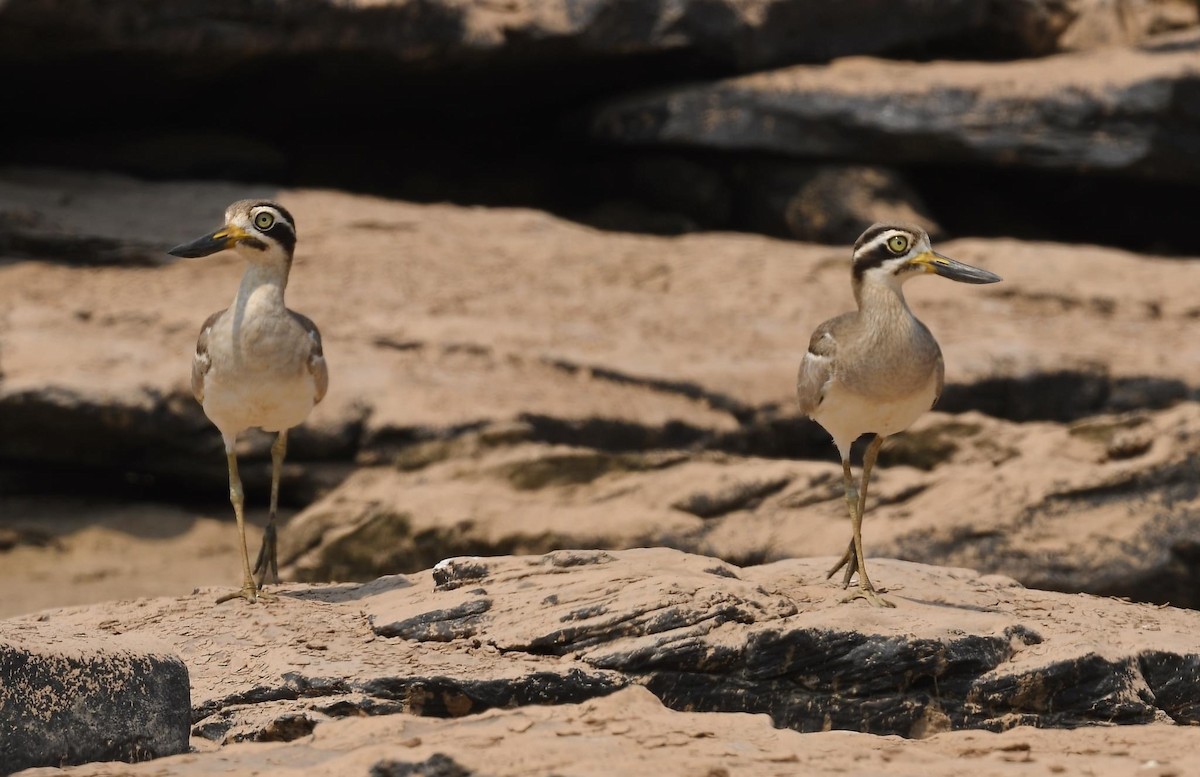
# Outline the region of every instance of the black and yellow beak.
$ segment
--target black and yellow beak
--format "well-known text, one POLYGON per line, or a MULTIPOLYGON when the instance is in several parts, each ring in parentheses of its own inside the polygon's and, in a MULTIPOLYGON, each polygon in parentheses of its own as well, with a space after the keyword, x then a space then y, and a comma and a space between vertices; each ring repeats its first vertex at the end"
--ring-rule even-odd
POLYGON ((243 229, 236 226, 227 225, 216 231, 190 242, 171 248, 168 253, 179 257, 190 258, 197 258, 207 256, 232 247, 251 236, 243 229))
POLYGON ((986 284, 1002 281, 1001 277, 989 271, 959 262, 932 251, 927 251, 910 260, 909 264, 920 268, 927 273, 935 273, 939 275, 956 281, 974 284, 986 284))

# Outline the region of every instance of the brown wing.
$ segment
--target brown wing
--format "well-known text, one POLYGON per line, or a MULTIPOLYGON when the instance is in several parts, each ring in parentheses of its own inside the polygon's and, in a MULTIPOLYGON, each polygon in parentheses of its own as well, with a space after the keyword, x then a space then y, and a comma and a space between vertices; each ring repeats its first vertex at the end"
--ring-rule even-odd
POLYGON ((943 390, 944 384, 944 361, 939 348, 935 370, 936 370, 937 384, 935 395, 930 407, 932 409, 937 403, 943 390))
POLYGON ((314 322, 307 317, 294 311, 288 310, 295 321, 301 325, 310 339, 311 345, 307 365, 309 372, 313 375, 315 384, 314 404, 319 403, 326 394, 328 386, 328 369, 323 353, 323 347, 320 333, 314 322))
POLYGON ((211 365, 211 357, 209 353, 209 339, 211 331, 217 321, 228 309, 211 314, 202 325, 198 339, 194 356, 191 375, 191 386, 195 399, 202 404, 204 400, 204 379, 211 365))
POLYGON ((833 375, 833 362, 837 349, 837 340, 839 332, 843 332, 856 321, 856 313, 847 313, 822 323, 814 332, 810 340, 808 351, 801 362, 797 383, 797 393, 800 409, 803 414, 811 416, 821 404, 826 387, 833 375))
POLYGON ((940 398, 944 385, 944 360, 941 351, 927 326, 922 322, 917 319, 916 323, 919 328, 927 335, 928 341, 936 352, 936 362, 934 367, 936 378, 936 387, 935 394, 930 406, 930 410, 935 406, 940 398))

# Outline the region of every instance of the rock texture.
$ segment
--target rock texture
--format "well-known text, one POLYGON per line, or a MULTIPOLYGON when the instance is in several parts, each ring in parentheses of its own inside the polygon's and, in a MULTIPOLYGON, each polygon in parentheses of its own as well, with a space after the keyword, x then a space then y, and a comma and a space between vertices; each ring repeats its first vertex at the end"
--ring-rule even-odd
POLYGON ((990 63, 911 63, 851 58, 826 66, 802 66, 620 98, 598 109, 591 121, 592 136, 619 143, 765 152, 810 158, 847 158, 894 165, 930 163, 1040 168, 1121 175, 1171 181, 1192 181, 1196 174, 1200 105, 1200 33, 1193 31, 1143 47, 1067 54, 1043 60, 990 63))
MULTIPOLYGON (((534 212, 415 205, 324 191, 264 189, 296 214, 302 235, 288 302, 321 323, 332 370, 331 393, 293 439, 282 495, 288 505, 307 508, 281 536, 290 574, 299 580, 359 579, 425 568, 449 554, 542 553, 559 547, 668 545, 744 563, 830 553, 848 536, 833 448, 820 428, 794 416, 793 373, 813 325, 850 307, 847 250, 733 235, 660 238, 599 232, 534 212)), ((865 535, 870 553, 1005 573, 1031 585, 1195 604, 1196 497, 1188 474, 1195 456, 1200 355, 1192 336, 1200 264, 1095 248, 1004 240, 938 242, 943 253, 1000 272, 1006 282, 982 289, 922 278, 907 286, 909 301, 943 344, 949 381, 938 408, 907 435, 890 440, 876 478, 865 535)), ((237 578, 237 557, 215 521, 229 519, 221 443, 186 390, 187 366, 200 320, 227 303, 242 269, 232 256, 208 261, 96 268, 29 259, 0 265, 0 454, 12 498, 0 497, 0 522, 13 546, 0 570, 13 614, 52 604, 46 581, 69 588, 72 602, 193 588, 197 578, 177 579, 151 542, 178 546, 199 581, 237 578), (115 502, 30 501, 39 494, 62 494, 65 485, 115 502), (129 497, 150 500, 130 513, 129 497)), ((8 173, 9 203, 25 197, 46 222, 84 235, 144 207, 159 215, 144 235, 133 221, 122 232, 132 240, 167 241, 160 220, 173 221, 182 236, 213 226, 238 187, 138 183, 110 176, 18 171, 8 173), (53 205, 74 191, 78 213, 53 205)), ((266 507, 270 437, 247 435, 240 451, 252 520, 266 507)))
POLYGON ((186 666, 157 640, 113 636, 120 633, 111 623, 101 629, 102 638, 48 623, 0 621, 0 774, 38 766, 56 766, 101 761, 136 762, 186 752, 189 745, 189 681, 186 666))
POLYGON ((730 177, 734 180, 738 213, 731 220, 742 229, 809 242, 835 244, 844 241, 845 235, 860 234, 875 222, 900 222, 921 223, 935 240, 943 234, 922 199, 892 168, 873 166, 788 164, 773 160, 769 162, 742 162, 734 165, 730 177))
POLYGON ((998 733, 975 731, 941 733, 918 741, 840 731, 808 735, 774 728, 766 716, 729 713, 692 713, 667 710, 645 689, 631 687, 601 698, 575 704, 490 711, 459 719, 416 718, 400 714, 379 718, 324 721, 308 736, 280 744, 249 743, 225 746, 216 753, 174 757, 132 767, 97 764, 70 770, 75 775, 155 775, 182 777, 270 772, 338 777, 349 774, 467 777, 471 775, 605 777, 615 774, 658 774, 682 777, 722 773, 786 777, 797 774, 886 774, 902 777, 958 777, 966 764, 977 774, 998 777, 1038 774, 1085 773, 1106 777, 1134 773, 1157 775, 1184 774, 1200 766, 1194 750, 1200 741, 1200 728, 1165 725, 1082 728, 1069 732, 1021 727, 998 733))
MULTIPOLYGON (((418 569, 436 562, 439 553, 543 552, 558 547, 620 547, 666 545, 720 556, 738 563, 816 555, 837 547, 849 534, 837 456, 827 451, 823 461, 782 461, 717 452, 606 453, 583 448, 530 443, 490 448, 469 434, 442 449, 444 458, 418 462, 400 457, 398 466, 364 468, 292 520, 281 547, 288 577, 305 580, 368 579, 377 574, 418 569)), ((1092 592, 1200 608, 1195 549, 1200 546, 1200 493, 1194 483, 1200 422, 1195 402, 1168 409, 1097 416, 1068 425, 1002 422, 976 413, 930 415, 885 446, 869 499, 865 541, 869 553, 1008 574, 1033 587, 1092 592)))
POLYGON ((541 758, 562 757, 551 743, 579 724, 606 735, 596 741, 597 755, 624 740, 641 757, 659 736, 688 743, 684 726, 707 732, 725 746, 744 735, 753 743, 747 754, 708 750, 702 741, 688 758, 743 758, 760 770, 776 759, 785 764, 819 743, 765 735, 766 719, 698 713, 762 712, 779 726, 810 732, 845 729, 920 738, 957 728, 1070 727, 1098 723, 1197 722, 1197 613, 1099 598, 1025 590, 1007 578, 884 560, 875 567, 899 606, 886 612, 839 602, 843 591, 822 577, 830 558, 791 561, 746 568, 660 548, 619 552, 561 551, 538 557, 453 558, 415 576, 382 578, 364 585, 285 586, 278 601, 262 606, 214 607, 214 592, 53 612, 8 622, 19 628, 87 631, 105 628, 167 640, 191 668, 193 732, 199 753, 186 762, 156 762, 161 774, 271 753, 285 763, 354 747, 353 758, 420 763, 437 753, 466 769, 509 774, 510 765, 484 765, 470 749, 474 736, 508 728, 541 758), (666 715, 644 691, 609 695, 641 685, 670 708, 689 711, 685 718, 666 715), (465 719, 468 729, 419 722, 407 716, 465 719), (248 744, 284 741, 298 745, 281 751, 248 744), (352 720, 363 716, 388 716, 370 723, 352 720))
MULTIPOLYGON (((72 774, 664 775, 1062 773, 1179 775, 1199 771, 1197 613, 1100 596, 1200 607, 1199 401, 1195 228, 1185 207, 1195 197, 1200 35, 1194 0, 842 0, 307 0, 262 4, 0 0, 0 77, 7 99, 0 174, 0 618, 78 603, 0 623, 0 770, 97 758, 145 758, 191 748, 148 765, 87 764, 72 774), (176 263, 162 249, 214 226, 227 202, 249 196, 281 199, 301 224, 289 304, 320 322, 333 375, 328 398, 293 438, 283 482, 285 579, 277 602, 213 606, 240 572, 219 439, 190 396, 185 377, 199 321, 229 302, 242 268, 232 256, 176 263), (874 219, 919 220, 946 254, 1000 272, 1006 283, 979 289, 926 279, 908 286, 908 301, 943 344, 948 381, 937 411, 888 443, 868 501, 867 549, 897 611, 847 604, 823 575, 849 534, 832 444, 794 409, 794 371, 813 325, 850 307, 848 245, 874 219), (97 717, 90 702, 60 707, 90 731, 79 735, 43 703, 28 726, 29 683, 60 691, 78 680, 149 711, 97 717), (741 230, 818 245, 702 230, 741 230), (68 167, 143 175, 150 183, 68 167)), ((269 437, 249 434, 239 444, 253 547, 266 514, 269 437)))
POLYGON ((369 55, 378 65, 392 63, 438 70, 465 61, 507 65, 532 60, 628 59, 649 54, 683 54, 739 70, 800 61, 823 61, 837 56, 973 44, 977 54, 1040 55, 1066 47, 1121 42, 1191 21, 1178 0, 1138 0, 1117 4, 1100 0, 1040 0, 1008 4, 989 4, 962 0, 910 1, 884 6, 874 2, 848 1, 833 7, 808 0, 700 1, 645 4, 603 0, 520 0, 501 4, 447 0, 337 3, 310 2, 278 6, 247 6, 235 3, 191 3, 167 8, 129 3, 98 3, 79 0, 51 7, 30 0, 9 0, 3 8, 0 50, 10 56, 53 59, 116 51, 190 61, 211 73, 226 56, 242 60, 319 54, 369 55), (31 46, 31 42, 52 33, 51 46, 31 46))
MULTIPOLYGON (((1200 19, 1191 0, 932 0, 815 2, 811 0, 504 0, 389 0, 385 2, 173 3, 169 7, 127 2, 9 0, 0 7, 0 81, 10 84, 11 138, 0 149, 0 163, 118 170, 149 178, 262 181, 383 193, 408 200, 536 207, 607 228, 663 234, 728 228, 846 245, 878 213, 913 212, 958 234, 1013 235, 1191 254, 1191 225, 1173 213, 1175 203, 1192 195, 1195 75, 1185 66, 1200 19), (256 121, 222 106, 253 94, 256 121), (982 177, 964 162, 1017 173, 982 177), (832 197, 847 201, 831 214, 812 206, 832 197), (804 165, 778 164, 777 154, 807 156, 804 165), (893 57, 865 65, 845 57, 893 57), (1083 183, 1074 176, 1080 170, 1102 174, 1083 183), (717 81, 749 73, 751 81, 717 81), (631 144, 654 146, 631 154, 631 144)), ((50 225, 20 212, 0 215, 0 249, 27 255, 61 254, 87 263, 157 262, 154 241, 46 234, 50 225)))

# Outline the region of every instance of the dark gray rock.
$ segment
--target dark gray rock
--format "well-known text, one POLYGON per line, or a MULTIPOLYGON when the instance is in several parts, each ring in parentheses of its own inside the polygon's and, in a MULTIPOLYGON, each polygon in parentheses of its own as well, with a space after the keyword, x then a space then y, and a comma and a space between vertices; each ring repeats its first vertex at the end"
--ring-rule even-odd
POLYGON ((471 777, 475 772, 460 765, 453 758, 441 753, 436 753, 428 758, 418 762, 410 762, 391 759, 379 761, 370 768, 370 777, 471 777))
POLYGON ((807 158, 842 158, 885 164, 969 164, 1106 173, 1182 182, 1193 180, 1200 168, 1200 72, 1194 67, 1200 52, 1200 34, 1192 32, 1140 48, 1079 53, 1033 62, 959 64, 946 62, 914 63, 856 60, 825 66, 804 66, 629 96, 597 108, 590 123, 592 138, 616 143, 779 154, 807 158))
POLYGON ((1090 368, 1061 369, 983 378, 970 383, 951 383, 945 387, 936 407, 939 411, 953 413, 975 410, 997 418, 1016 422, 1039 421, 1071 422, 1105 413, 1166 408, 1187 398, 1190 389, 1182 380, 1153 376, 1114 376, 1105 367, 1095 366, 1090 368))
POLYGON ((584 214, 583 221, 608 229, 674 234, 702 230, 737 230, 813 242, 843 245, 852 243, 868 226, 879 221, 909 221, 923 224, 936 239, 942 233, 920 196, 899 172, 880 166, 802 163, 783 158, 690 156, 631 152, 598 168, 591 178, 625 199, 584 214))
MULTIPOLYGON (((434 0, 419 2, 356 2, 332 4, 314 1, 256 5, 233 2, 184 2, 165 6, 83 0, 49 5, 33 0, 10 0, 0 8, 0 52, 25 58, 57 59, 118 52, 189 62, 193 75, 261 59, 314 55, 350 55, 413 68, 440 69, 463 64, 518 64, 540 61, 620 60, 652 55, 683 57, 741 71, 785 63, 823 61, 839 56, 922 49, 959 51, 992 56, 1045 54, 1059 49, 1061 36, 1080 20, 1107 9, 1099 0, 1026 0, 1010 3, 987 3, 976 0, 903 0, 891 3, 851 0, 831 4, 813 0, 682 0, 665 4, 616 0, 520 0, 502 5, 434 0)), ((1140 0, 1139 9, 1165 5, 1159 0, 1140 0)))
MULTIPOLYGON (((64 467, 75 471, 79 487, 97 491, 174 492, 223 496, 228 477, 220 436, 191 394, 161 392, 147 388, 117 401, 103 393, 52 387, 0 392, 0 461, 30 472, 28 477, 13 486, 13 491, 38 491, 64 467)), ((291 437, 289 462, 309 461, 310 466, 285 470, 284 503, 306 503, 343 475, 342 469, 356 454, 363 424, 361 416, 327 428, 299 427, 291 437)), ((270 435, 253 432, 246 437, 250 444, 242 457, 241 477, 249 487, 259 489, 270 484, 270 435)))
POLYGON ((0 210, 0 255, 50 259, 82 265, 134 265, 152 266, 164 263, 164 252, 169 246, 168 242, 156 244, 113 237, 70 233, 46 224, 42 215, 35 210, 0 210))
POLYGON ((188 670, 178 657, 147 648, 139 641, 116 639, 91 640, 60 634, 48 640, 46 631, 8 622, 0 623, 0 774, 37 766, 55 766, 113 760, 136 762, 187 751, 189 745, 190 691, 188 670))
MULTIPOLYGON (((1124 630, 1135 606, 1109 600, 1027 591, 1009 580, 979 577, 970 572, 882 562, 902 599, 899 607, 863 627, 853 606, 837 606, 838 588, 828 583, 829 598, 820 597, 822 560, 794 561, 718 573, 712 561, 667 550, 614 552, 559 551, 539 558, 472 560, 471 581, 485 587, 492 606, 480 614, 470 635, 508 653, 570 657, 645 685, 673 709, 766 712, 780 725, 803 731, 841 728, 917 737, 934 727, 1004 729, 1016 723, 1069 727, 1098 722, 1127 724, 1151 722, 1164 713, 1181 722, 1197 720, 1182 688, 1196 680, 1197 653, 1186 648, 1186 629, 1144 639, 1124 630), (957 608, 956 628, 944 632, 933 626, 946 606, 957 608), (1100 648, 1087 634, 1096 633, 1112 627, 1110 645, 1100 648), (809 581, 800 595, 797 581, 809 581)), ((435 591, 405 589, 405 624, 427 599, 434 619, 478 595, 441 586, 435 591)), ((365 603, 377 633, 398 633, 387 595, 365 603)), ((1177 611, 1181 624, 1197 615, 1177 611)), ((452 576, 453 565, 445 565, 440 577, 452 576)), ((440 642, 442 634, 414 637, 440 642)))
MULTIPOLYGON (((0 188, 0 257, 30 258, 62 264, 92 266, 116 265, 135 266, 160 266, 174 260, 165 251, 178 242, 181 224, 209 225, 221 217, 220 206, 208 205, 245 197, 272 197, 274 189, 258 185, 219 183, 189 183, 190 192, 183 192, 177 187, 164 187, 121 176, 24 167, 4 169, 0 188), (149 210, 166 208, 169 201, 176 217, 169 219, 140 217, 149 210)), ((193 152, 180 149, 170 156, 184 160, 193 152)), ((130 169, 119 163, 110 166, 130 169)), ((55 160, 60 167, 67 161, 55 160)), ((147 151, 154 144, 143 144, 147 151)))
POLYGON ((920 223, 935 239, 943 233, 920 197, 899 173, 885 167, 852 165, 816 165, 777 160, 764 161, 740 161, 733 165, 737 208, 734 222, 738 229, 811 242, 850 245, 870 225, 879 221, 920 223))

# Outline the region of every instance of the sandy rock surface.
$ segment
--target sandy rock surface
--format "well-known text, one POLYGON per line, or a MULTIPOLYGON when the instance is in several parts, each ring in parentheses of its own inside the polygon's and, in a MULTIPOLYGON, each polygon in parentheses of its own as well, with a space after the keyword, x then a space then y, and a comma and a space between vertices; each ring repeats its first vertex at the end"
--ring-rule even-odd
MULTIPOLYGON (((284 504, 307 508, 282 535, 289 574, 299 579, 357 579, 421 569, 452 553, 540 553, 560 547, 667 544, 744 563, 830 553, 848 536, 834 450, 818 427, 795 416, 791 384, 811 327, 850 306, 846 251, 731 234, 660 238, 598 232, 536 212, 414 205, 324 190, 250 191, 279 197, 297 216, 302 236, 288 301, 321 325, 333 376, 328 397, 293 437, 283 491, 284 504)), ((960 240, 938 245, 948 255, 998 271, 1006 282, 983 288, 921 278, 907 286, 910 303, 943 344, 948 384, 938 411, 886 446, 865 530, 868 552, 1010 574, 1028 584, 1189 604, 1194 601, 1195 495, 1190 485, 1197 423, 1192 387, 1200 384, 1200 348, 1191 334, 1200 264, 1101 249, 1003 240, 960 240)), ((0 522, 10 551, 0 573, 33 598, 0 602, 5 614, 136 593, 182 593, 238 574, 234 545, 213 520, 228 520, 221 443, 185 387, 198 322, 227 303, 242 269, 234 256, 147 266, 75 267, 68 251, 56 261, 12 261, 0 266, 0 455, 20 465, 8 475, 14 492, 55 493, 55 467, 97 496, 71 501, 0 497, 0 522), (144 498, 144 520, 121 526, 121 493, 144 498), (168 507, 158 502, 199 498, 201 506, 168 507), (55 600, 45 580, 74 593, 55 600), (170 573, 177 552, 186 556, 177 576, 170 573)), ((120 177, 9 170, 0 186, 45 236, 108 234, 163 247, 214 226, 234 185, 142 184, 120 177), (162 218, 132 223, 127 213, 149 207, 162 218)), ((265 506, 269 437, 247 434, 240 449, 253 521, 265 506)))
MULTIPOLYGON (((1008 759, 1049 769, 1136 763, 1186 774, 1197 729, 1167 724, 1196 722, 1200 656, 1195 651, 1196 612, 1101 598, 1026 590, 1007 578, 884 560, 875 566, 898 606, 894 611, 840 603, 841 588, 822 579, 827 559, 799 560, 746 568, 660 548, 619 552, 561 551, 540 557, 454 558, 420 574, 382 578, 363 585, 283 586, 275 603, 213 605, 217 591, 51 611, 9 621, 7 628, 87 632, 100 642, 116 635, 160 639, 180 653, 192 676, 193 753, 134 768, 159 774, 242 773, 257 768, 318 769, 320 774, 389 760, 418 764, 440 753, 473 774, 517 774, 522 769, 591 775, 613 758, 609 773, 633 773, 644 764, 678 775, 721 768, 779 775, 799 763, 826 770, 856 765, 861 774, 893 760, 945 768, 968 752, 1001 775, 1008 759), (1014 729, 1001 736, 947 731, 951 728, 1071 727, 1091 723, 1140 724, 1087 732, 1065 752, 1056 743, 1075 733, 1014 729), (844 727, 921 739, 777 730, 774 725, 812 732, 844 727)), ((110 774, 104 765, 72 772, 110 774)))
MULTIPOLYGON (((794 416, 791 382, 811 326, 851 305, 844 251, 735 235, 656 237, 605 234, 534 212, 412 205, 325 191, 277 191, 300 221, 300 248, 288 300, 322 325, 333 376, 329 396, 294 437, 282 493, 287 505, 309 506, 282 535, 287 574, 297 579, 359 579, 428 567, 451 553, 540 553, 559 547, 627 547, 666 544, 743 563, 829 553, 848 536, 835 453, 818 427, 794 416)), ((907 287, 913 307, 942 342, 949 382, 939 409, 885 447, 865 531, 869 552, 1009 574, 1029 584, 1190 604, 1194 601, 1195 497, 1192 476, 1197 421, 1190 387, 1200 384, 1200 350, 1190 335, 1200 264, 1084 247, 971 239, 937 246, 951 256, 1001 272, 1005 283, 982 289, 922 278, 907 287)), ((234 538, 217 523, 228 519, 220 441, 185 388, 197 323, 226 303, 242 268, 233 257, 142 266, 73 267, 69 251, 58 261, 13 261, 0 267, 0 388, 1 452, 32 469, 10 476, 14 492, 54 493, 45 467, 67 468, 96 498, 42 500, 0 495, 7 586, 24 593, 0 603, 6 614, 123 595, 186 591, 238 575, 234 538), (118 496, 124 487, 151 494, 134 523, 118 496), (208 507, 156 505, 181 496, 204 499, 208 507)), ((163 247, 212 227, 234 185, 152 185, 109 176, 10 170, 0 189, 46 239, 104 234, 163 247), (162 218, 130 223, 126 213, 146 206, 162 218)), ((253 523, 263 519, 269 437, 248 434, 240 446, 253 523)))
MULTIPOLYGON (((716 452, 612 453, 526 442, 507 446, 486 445, 487 434, 436 447, 443 457, 418 467, 402 457, 399 466, 364 467, 293 519, 283 539, 282 557, 289 579, 357 579, 435 564, 440 553, 541 552, 558 547, 619 547, 666 545, 724 557, 738 563, 820 555, 849 535, 839 466, 831 462, 778 460, 716 452)), ((1008 574, 1033 587, 1128 595, 1192 607, 1200 605, 1193 557, 1199 540, 1194 476, 1200 421, 1194 403, 1165 410, 1127 413, 1068 424, 1002 422, 978 413, 931 414, 889 445, 868 497, 867 552, 1008 574)))

